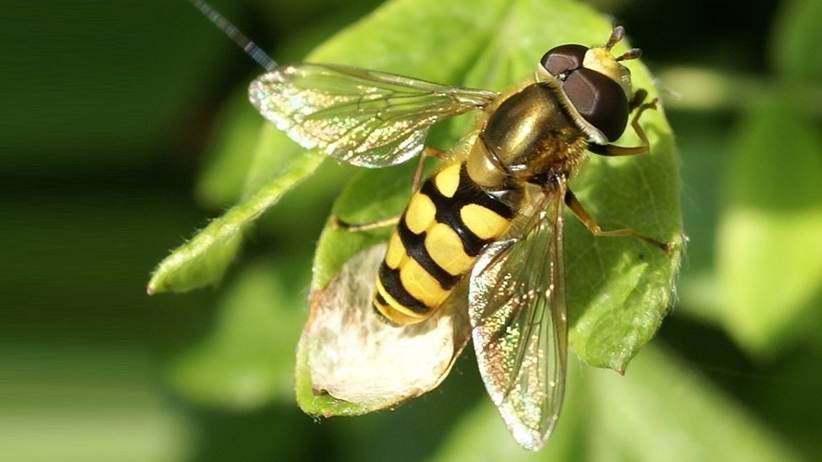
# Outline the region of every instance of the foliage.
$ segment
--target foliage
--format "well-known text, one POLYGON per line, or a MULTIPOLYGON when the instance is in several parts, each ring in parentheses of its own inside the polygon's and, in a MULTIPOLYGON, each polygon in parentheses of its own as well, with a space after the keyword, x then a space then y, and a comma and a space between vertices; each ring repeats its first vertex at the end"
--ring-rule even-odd
MULTIPOLYGON (((822 451, 820 388, 822 292, 818 234, 822 204, 820 173, 820 56, 816 51, 822 26, 819 1, 731 2, 734 20, 708 18, 690 3, 640 0, 590 1, 626 26, 632 44, 643 48, 665 109, 646 118, 656 144, 654 155, 639 159, 594 159, 573 185, 592 214, 608 227, 631 225, 662 238, 678 230, 676 158, 666 119, 670 120, 681 156, 681 206, 687 239, 676 299, 657 337, 641 351, 665 313, 662 301, 648 302, 647 277, 665 279, 673 271, 641 244, 592 239, 573 219, 567 219, 570 280, 573 332, 568 397, 558 428, 544 452, 532 455, 517 449, 485 395, 469 349, 440 388, 391 412, 313 422, 299 410, 293 396, 296 339, 304 322, 316 247, 314 285, 330 278, 349 253, 381 235, 341 236, 323 228, 330 211, 355 221, 402 208, 411 166, 364 172, 306 153, 263 122, 246 101, 246 84, 258 70, 185 2, 146 2, 126 10, 119 4, 67 5, 12 2, 1 28, 7 71, 0 76, 7 110, 0 128, 4 166, 4 272, 1 358, 3 367, 0 446, 15 460, 574 460, 816 460, 822 451), (189 239, 152 280, 153 298, 140 288, 155 262, 199 225, 207 232, 189 239), (588 364, 620 368, 639 351, 623 376, 588 364), (197 289, 185 295, 158 295, 197 289)), ((534 61, 549 46, 564 41, 600 42, 609 28, 604 16, 569 0, 485 0, 477 2, 390 1, 380 7, 377 0, 213 1, 215 7, 282 61, 309 59, 367 66, 444 82, 499 89, 532 71, 534 61)), ((471 122, 464 117, 434 129, 429 140, 436 146, 449 147, 471 122)), ((350 410, 344 403, 319 403, 318 408, 337 414, 350 410)), ((651 83, 643 66, 633 62, 638 80, 651 83)))

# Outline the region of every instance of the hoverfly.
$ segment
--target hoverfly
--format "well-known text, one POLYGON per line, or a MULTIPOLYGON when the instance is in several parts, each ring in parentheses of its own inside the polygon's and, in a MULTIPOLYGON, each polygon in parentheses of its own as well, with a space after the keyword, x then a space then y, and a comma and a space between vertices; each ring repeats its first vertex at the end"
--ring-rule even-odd
POLYGON ((467 310, 480 372, 489 394, 516 440, 527 449, 540 449, 555 426, 563 400, 567 362, 567 326, 562 242, 562 212, 565 206, 596 236, 635 237, 669 253, 671 245, 630 229, 602 230, 569 189, 567 180, 579 170, 588 152, 605 156, 627 156, 648 153, 649 141, 639 122, 644 111, 655 108, 656 100, 646 102, 647 91, 632 89, 630 71, 620 63, 641 56, 638 48, 614 57, 610 51, 624 36, 624 28, 617 26, 602 46, 567 44, 550 49, 538 62, 536 75, 502 93, 442 85, 408 77, 340 65, 320 64, 275 65, 264 53, 200 0, 191 1, 269 71, 250 84, 250 100, 261 114, 305 148, 321 150, 330 157, 357 166, 376 168, 395 165, 420 156, 408 204, 400 216, 369 223, 333 222, 352 232, 394 226, 375 280, 369 285, 341 286, 337 298, 370 301, 371 315, 399 330, 427 321, 443 306, 456 306, 467 310), (425 146, 428 129, 438 121, 471 111, 478 111, 474 131, 448 152, 425 146), (630 124, 642 143, 636 146, 612 145, 630 124), (439 170, 423 180, 423 161, 427 156, 441 159, 439 170), (454 288, 459 284, 467 284, 467 296, 454 288))

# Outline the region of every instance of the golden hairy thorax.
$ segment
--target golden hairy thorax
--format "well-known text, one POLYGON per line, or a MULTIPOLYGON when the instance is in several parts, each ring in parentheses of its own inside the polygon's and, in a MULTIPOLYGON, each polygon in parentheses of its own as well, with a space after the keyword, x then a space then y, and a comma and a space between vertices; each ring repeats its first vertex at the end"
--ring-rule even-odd
POLYGON ((466 160, 468 171, 472 179, 487 189, 496 190, 509 186, 511 178, 526 183, 529 179, 552 173, 569 176, 575 172, 583 158, 583 153, 587 145, 586 137, 564 110, 556 88, 547 82, 528 81, 509 90, 484 111, 484 116, 479 122, 481 128, 480 133, 466 160))
POLYGON ((464 160, 456 160, 444 166, 414 193, 389 241, 385 258, 378 274, 373 300, 374 308, 386 319, 396 325, 413 324, 427 319, 449 296, 458 282, 471 270, 477 257, 485 246, 504 235, 521 206, 522 191, 528 183, 558 175, 569 176, 577 168, 586 144, 585 136, 566 115, 553 88, 546 84, 529 82, 504 93, 497 102, 487 109, 479 122, 480 129, 464 160))

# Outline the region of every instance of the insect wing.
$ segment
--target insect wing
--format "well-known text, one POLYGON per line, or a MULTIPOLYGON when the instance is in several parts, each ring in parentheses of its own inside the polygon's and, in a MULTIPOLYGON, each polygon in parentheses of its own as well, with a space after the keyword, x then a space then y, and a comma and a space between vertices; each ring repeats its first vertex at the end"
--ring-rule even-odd
POLYGON ((497 93, 489 91, 455 88, 391 74, 338 65, 300 64, 280 68, 261 76, 250 84, 250 100, 260 113, 305 148, 318 148, 334 158, 357 166, 380 167, 398 164, 420 153, 429 127, 440 120, 485 106, 497 98, 497 93))
POLYGON ((564 297, 561 211, 564 185, 559 187, 560 191, 545 195, 538 201, 518 234, 493 244, 482 255, 475 266, 469 288, 469 313, 475 350, 481 375, 491 398, 517 442, 527 449, 536 450, 542 447, 555 425, 562 404, 565 382, 567 350, 567 322, 564 297))

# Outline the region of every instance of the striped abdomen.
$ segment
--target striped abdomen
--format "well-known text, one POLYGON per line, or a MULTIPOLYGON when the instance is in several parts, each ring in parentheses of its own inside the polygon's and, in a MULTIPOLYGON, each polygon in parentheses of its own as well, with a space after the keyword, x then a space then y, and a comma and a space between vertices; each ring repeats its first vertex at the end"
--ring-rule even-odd
POLYGON ((385 258, 379 269, 373 303, 377 311, 394 324, 403 325, 426 320, 447 297, 457 283, 472 267, 476 258, 484 246, 502 235, 508 228, 515 213, 511 206, 482 190, 467 174, 463 163, 455 163, 443 169, 425 182, 418 192, 414 193, 389 242, 385 258))

